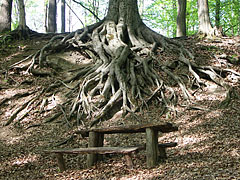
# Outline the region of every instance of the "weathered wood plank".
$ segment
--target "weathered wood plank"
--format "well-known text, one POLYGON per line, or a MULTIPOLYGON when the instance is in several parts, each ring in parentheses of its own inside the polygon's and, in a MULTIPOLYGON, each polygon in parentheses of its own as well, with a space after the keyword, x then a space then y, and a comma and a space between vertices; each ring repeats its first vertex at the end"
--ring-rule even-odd
POLYGON ((50 153, 57 153, 74 154, 90 154, 94 153, 101 154, 127 154, 133 152, 134 152, 140 149, 140 147, 90 147, 86 148, 82 148, 66 149, 61 149, 49 150, 45 150, 45 152, 50 153))
POLYGON ((145 132, 146 127, 147 128, 151 128, 157 131, 159 131, 163 133, 173 132, 174 131, 178 131, 178 127, 173 125, 170 123, 166 123, 164 124, 144 124, 140 125, 122 126, 115 127, 101 128, 95 128, 84 130, 79 130, 75 132, 75 133, 83 135, 85 137, 87 137, 89 134, 89 132, 96 132, 106 134, 123 133, 140 133, 145 132))

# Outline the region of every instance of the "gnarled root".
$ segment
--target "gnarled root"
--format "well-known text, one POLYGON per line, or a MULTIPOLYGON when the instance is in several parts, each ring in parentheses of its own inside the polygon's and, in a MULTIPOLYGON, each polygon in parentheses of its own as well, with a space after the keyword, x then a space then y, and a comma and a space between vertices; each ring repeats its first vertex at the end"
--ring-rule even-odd
POLYGON ((171 64, 175 61, 188 67, 189 74, 184 75, 191 81, 190 85, 195 84, 199 87, 204 84, 198 72, 205 74, 218 84, 227 88, 227 86, 216 68, 199 66, 194 62, 195 57, 189 50, 185 49, 181 43, 177 41, 169 39, 154 32, 148 28, 143 24, 136 29, 130 25, 125 24, 121 18, 118 23, 108 20, 102 21, 90 27, 71 33, 66 36, 56 36, 52 38, 46 46, 45 46, 33 56, 32 63, 28 69, 29 73, 36 63, 41 67, 47 65, 46 57, 50 54, 63 49, 67 49, 71 47, 81 49, 89 57, 93 60, 93 64, 80 69, 75 75, 66 80, 61 81, 53 85, 51 88, 55 88, 61 85, 68 87, 67 83, 74 81, 78 81, 77 85, 73 88, 69 88, 71 94, 75 96, 69 111, 69 116, 77 113, 77 122, 84 118, 91 119, 93 125, 102 120, 115 105, 121 103, 120 108, 124 116, 128 112, 134 113, 138 110, 157 94, 159 99, 163 104, 167 108, 174 111, 174 107, 177 103, 177 94, 159 74, 163 73, 170 77, 179 86, 183 93, 183 97, 189 101, 193 99, 192 94, 183 78, 172 70, 171 64), (158 53, 162 53, 163 51, 177 54, 179 59, 168 62, 162 62, 158 53), (80 76, 84 79, 79 80, 80 76))

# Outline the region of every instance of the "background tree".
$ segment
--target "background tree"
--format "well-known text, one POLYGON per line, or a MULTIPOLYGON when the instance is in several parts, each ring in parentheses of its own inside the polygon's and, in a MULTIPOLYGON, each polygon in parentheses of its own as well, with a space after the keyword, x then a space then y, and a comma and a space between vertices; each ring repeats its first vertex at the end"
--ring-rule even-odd
POLYGON ((0 12, 0 32, 10 31, 11 29, 11 20, 12 4, 12 0, 3 0, 1 1, 0 12))
POLYGON ((221 9, 220 4, 220 0, 214 0, 216 1, 215 16, 215 24, 217 28, 217 30, 220 26, 220 7, 221 9))
POLYGON ((26 20, 25 7, 24 0, 18 0, 19 10, 19 23, 17 28, 15 28, 17 29, 13 31, 13 33, 17 32, 18 38, 21 39, 25 39, 29 37, 30 31, 30 30, 26 24, 26 20))
POLYGON ((214 31, 210 21, 209 13, 208 0, 198 0, 198 11, 199 27, 198 32, 204 34, 208 35, 212 35, 214 32, 212 31, 214 31))
POLYGON ((65 17, 66 16, 65 11, 66 7, 65 9, 65 0, 61 0, 61 32, 64 33, 65 31, 65 26, 66 22, 65 17))
POLYGON ((178 0, 178 8, 177 23, 177 33, 176 35, 177 37, 186 36, 186 7, 187 1, 185 0, 178 0))
POLYGON ((57 21, 56 17, 57 11, 57 5, 56 0, 49 0, 48 11, 48 21, 47 32, 51 32, 55 33, 57 30, 57 23, 56 25, 57 21))

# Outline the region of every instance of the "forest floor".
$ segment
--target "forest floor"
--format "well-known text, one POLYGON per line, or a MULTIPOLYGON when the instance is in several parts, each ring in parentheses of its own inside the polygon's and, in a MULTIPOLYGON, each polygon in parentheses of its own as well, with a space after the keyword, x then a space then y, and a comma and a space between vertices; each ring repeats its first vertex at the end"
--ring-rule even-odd
MULTIPOLYGON (((159 142, 178 142, 177 147, 167 149, 168 160, 149 170, 146 165, 146 156, 144 150, 132 157, 135 165, 133 169, 128 169, 122 156, 108 156, 91 168, 86 168, 86 155, 67 155, 67 171, 60 173, 56 164, 56 160, 52 155, 44 153, 45 149, 87 147, 87 139, 77 135, 64 143, 72 134, 76 127, 72 128, 62 121, 63 116, 49 123, 43 123, 54 111, 51 102, 44 110, 40 110, 39 106, 31 106, 32 110, 15 119, 10 125, 4 126, 16 109, 31 98, 31 94, 40 90, 61 78, 58 74, 51 76, 34 76, 16 68, 10 69, 11 65, 25 58, 43 46, 50 39, 36 38, 30 40, 13 42, 9 45, 1 45, 0 50, 0 170, 0 179, 6 180, 51 179, 110 179, 114 180, 135 179, 175 179, 184 180, 188 179, 225 180, 235 180, 240 179, 240 99, 233 99, 226 108, 220 110, 219 105, 226 97, 227 91, 211 82, 207 86, 194 94, 196 101, 200 107, 189 107, 177 106, 177 115, 170 113, 160 116, 159 104, 153 100, 148 108, 144 109, 144 113, 137 113, 137 118, 129 116, 125 118, 113 118, 100 124, 102 126, 126 125, 150 122, 170 122, 179 126, 179 131, 166 134, 159 138, 159 142), (7 69, 7 73, 2 73, 7 69)), ((181 41, 196 54, 196 60, 203 65, 225 66, 231 58, 240 57, 240 37, 224 37, 219 40, 201 40, 191 37, 181 41)), ((138 145, 144 143, 145 135, 141 134, 107 135, 104 145, 119 146, 138 145)), ((240 80, 235 77, 229 77, 236 91, 240 95, 240 80)), ((228 67, 240 73, 240 64, 233 64, 228 67)), ((77 57, 81 56, 79 52, 71 55, 77 57)), ((167 58, 172 58, 169 54, 167 58)))

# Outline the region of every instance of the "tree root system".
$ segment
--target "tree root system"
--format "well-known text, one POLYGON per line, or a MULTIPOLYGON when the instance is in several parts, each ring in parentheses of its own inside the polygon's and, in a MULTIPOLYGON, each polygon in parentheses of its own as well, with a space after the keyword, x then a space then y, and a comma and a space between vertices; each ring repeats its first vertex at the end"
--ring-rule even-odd
MULTIPOLYGON (((72 49, 82 53, 86 58, 91 59, 91 63, 73 70, 72 76, 62 80, 57 81, 42 92, 41 96, 51 92, 58 88, 63 87, 68 89, 68 93, 65 94, 68 100, 62 104, 58 106, 59 112, 44 121, 49 123, 63 114, 65 123, 72 127, 71 119, 74 117, 76 124, 83 123, 88 119, 91 126, 109 118, 110 111, 115 108, 122 112, 122 116, 139 111, 150 102, 153 98, 157 99, 165 110, 162 112, 172 111, 177 104, 179 98, 185 99, 189 104, 194 101, 194 89, 200 89, 205 86, 206 79, 212 81, 227 90, 231 89, 231 85, 225 81, 226 74, 233 74, 239 77, 239 73, 229 69, 224 69, 211 66, 202 66, 197 64, 195 56, 191 49, 185 48, 181 42, 176 40, 167 38, 154 32, 143 24, 136 29, 126 24, 120 19, 118 23, 109 20, 101 21, 95 24, 76 31, 66 35, 56 35, 40 50, 31 56, 31 62, 28 66, 26 72, 34 75, 47 76, 51 76, 51 73, 40 70, 40 68, 49 67, 48 56, 55 53, 66 51, 72 49), (177 59, 171 59, 165 62, 161 58, 165 53, 173 53, 177 59), (187 69, 187 73, 183 75, 175 73, 176 68, 183 68, 187 69), (178 95, 171 85, 172 82, 178 86, 182 93, 178 95), (166 76, 170 79, 171 83, 166 80, 166 76), (74 86, 69 85, 74 82, 74 86)), ((11 123, 18 113, 28 106, 32 101, 36 101, 40 96, 40 94, 21 106, 13 115, 6 124, 7 125, 11 123)))

